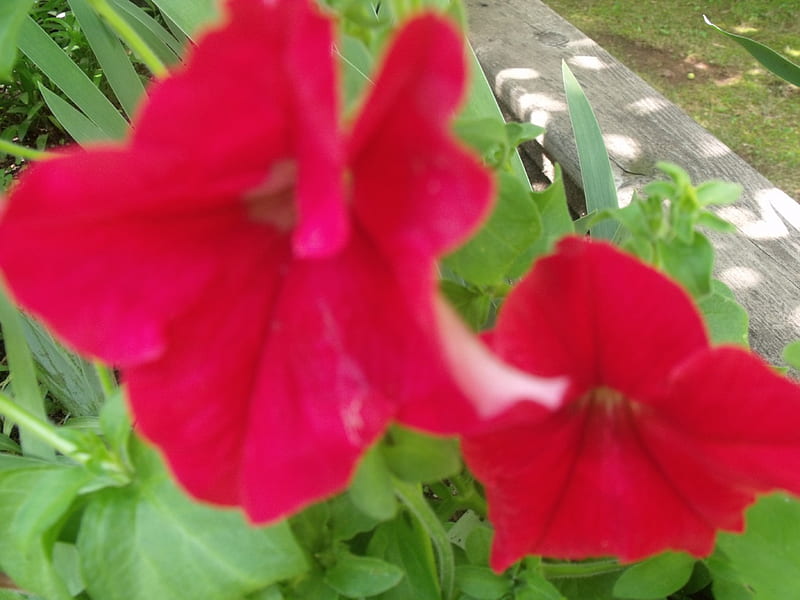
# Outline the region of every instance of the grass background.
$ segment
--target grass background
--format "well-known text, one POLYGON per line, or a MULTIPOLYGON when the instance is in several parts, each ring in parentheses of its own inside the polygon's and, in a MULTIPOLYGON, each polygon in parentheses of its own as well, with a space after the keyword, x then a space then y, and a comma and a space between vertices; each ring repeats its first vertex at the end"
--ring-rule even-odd
POLYGON ((710 131, 774 183, 800 201, 800 89, 772 76, 736 43, 704 24, 702 14, 724 29, 750 37, 773 48, 795 62, 800 62, 800 0, 549 0, 545 3, 600 44, 710 131))

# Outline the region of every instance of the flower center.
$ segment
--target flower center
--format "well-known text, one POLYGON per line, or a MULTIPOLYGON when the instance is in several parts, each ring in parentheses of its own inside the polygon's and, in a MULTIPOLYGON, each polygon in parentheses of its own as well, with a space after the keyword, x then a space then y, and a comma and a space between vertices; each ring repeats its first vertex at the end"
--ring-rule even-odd
POLYGON ((249 191, 244 197, 247 213, 250 219, 256 222, 268 224, 283 232, 291 231, 296 223, 297 215, 295 200, 296 166, 294 161, 284 160, 274 164, 265 182, 260 186, 249 191))
POLYGON ((631 402, 621 393, 616 390, 606 387, 599 387, 591 390, 581 397, 577 404, 581 409, 590 408, 602 411, 608 414, 612 414, 625 405, 631 405, 631 402))

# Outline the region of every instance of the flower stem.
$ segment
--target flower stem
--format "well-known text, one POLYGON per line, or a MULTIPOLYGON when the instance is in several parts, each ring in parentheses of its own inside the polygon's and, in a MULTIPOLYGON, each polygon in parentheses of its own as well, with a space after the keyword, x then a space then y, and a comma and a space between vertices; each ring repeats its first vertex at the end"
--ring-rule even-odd
POLYGON ((37 150, 20 145, 14 143, 0 138, 0 153, 8 154, 22 158, 32 160, 39 160, 48 158, 54 156, 54 154, 49 152, 37 150))
POLYGON ((28 411, 19 406, 6 394, 0 392, 0 414, 15 423, 29 434, 34 436, 66 456, 73 458, 78 457, 79 449, 74 443, 60 436, 57 428, 48 422, 43 421, 28 411))
POLYGON ((626 567, 614 559, 602 559, 598 560, 581 562, 542 562, 539 566, 542 575, 548 579, 557 579, 586 577, 616 572, 626 567))
POLYGON ((108 399, 116 393, 117 387, 117 383, 113 373, 112 369, 98 361, 94 361, 93 365, 105 398, 108 399))
POLYGON ((94 9, 117 33, 125 42, 133 52, 135 52, 142 61, 156 78, 164 78, 168 73, 168 69, 148 45, 130 25, 130 24, 117 13, 106 0, 88 0, 94 9))

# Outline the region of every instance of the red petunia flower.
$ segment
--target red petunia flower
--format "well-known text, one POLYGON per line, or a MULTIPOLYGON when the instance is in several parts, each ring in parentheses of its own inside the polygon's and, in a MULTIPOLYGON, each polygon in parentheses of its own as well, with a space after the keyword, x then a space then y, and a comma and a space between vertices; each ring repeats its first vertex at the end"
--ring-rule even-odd
POLYGON ((489 344, 499 356, 520 369, 541 376, 566 373, 573 382, 561 408, 553 412, 529 405, 525 416, 512 425, 466 439, 463 446, 467 463, 486 487, 490 518, 496 529, 491 562, 498 572, 528 553, 576 560, 606 554, 633 561, 670 548, 702 556, 712 552, 716 529, 739 531, 743 528, 742 511, 761 492, 777 489, 800 493, 800 387, 775 373, 756 356, 736 347, 710 347, 700 316, 684 291, 660 273, 608 245, 571 237, 561 242, 556 253, 537 262, 533 270, 506 299, 489 344))
MULTIPOLYGON (((230 0, 227 24, 203 37, 183 68, 153 87, 127 142, 77 150, 29 168, 10 197, 0 228, 0 265, 16 298, 76 349, 120 366, 139 430, 162 449, 179 480, 195 496, 218 504, 242 505, 256 523, 275 519, 344 487, 362 450, 378 437, 392 418, 436 432, 451 433, 513 398, 491 398, 492 405, 472 406, 453 385, 446 360, 462 340, 479 356, 482 352, 444 309, 443 321, 451 340, 441 347, 435 299, 435 258, 467 237, 487 212, 493 186, 487 171, 448 134, 448 125, 465 86, 462 40, 450 23, 430 14, 411 21, 397 37, 349 136, 339 132, 331 23, 307 0, 230 0)), ((536 378, 506 370, 517 383, 508 389, 515 395, 528 384, 557 400, 557 389, 536 378)), ((473 377, 468 361, 455 369, 456 379, 473 377)))

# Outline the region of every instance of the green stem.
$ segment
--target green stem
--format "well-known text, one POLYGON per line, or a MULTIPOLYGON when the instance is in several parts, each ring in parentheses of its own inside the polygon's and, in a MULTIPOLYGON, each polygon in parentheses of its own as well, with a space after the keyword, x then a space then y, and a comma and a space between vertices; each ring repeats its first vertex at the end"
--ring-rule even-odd
POLYGON ((443 599, 449 600, 453 597, 455 582, 455 559, 450 541, 442 524, 422 494, 421 487, 417 484, 407 483, 394 478, 393 485, 395 492, 398 497, 422 526, 430 537, 433 547, 438 559, 439 577, 443 599))
POLYGON ((111 397, 117 392, 117 383, 112 371, 113 370, 97 360, 93 363, 101 388, 106 399, 111 397))
POLYGON ((548 579, 559 578, 580 578, 616 572, 625 568, 625 566, 620 564, 614 559, 602 559, 602 560, 579 562, 563 562, 553 563, 543 562, 538 566, 543 576, 548 579))
POLYGON ((49 152, 41 151, 30 148, 2 139, 0 139, 0 154, 7 154, 30 160, 39 160, 52 157, 54 154, 49 152))
POLYGON ((12 421, 27 432, 63 454, 80 462, 82 457, 78 447, 72 442, 61 437, 56 427, 49 423, 41 420, 30 412, 17 405, 8 395, 0 392, 0 414, 12 421))
POLYGON ((168 74, 168 69, 148 45, 130 25, 130 24, 117 13, 106 0, 89 0, 90 4, 99 15, 104 18, 107 22, 125 42, 133 52, 135 52, 155 77, 162 78, 168 74))

